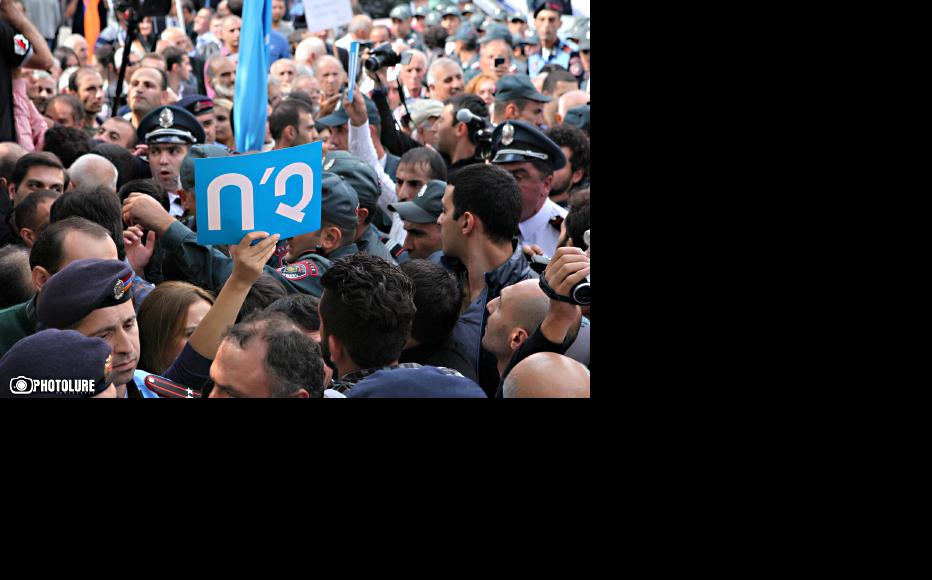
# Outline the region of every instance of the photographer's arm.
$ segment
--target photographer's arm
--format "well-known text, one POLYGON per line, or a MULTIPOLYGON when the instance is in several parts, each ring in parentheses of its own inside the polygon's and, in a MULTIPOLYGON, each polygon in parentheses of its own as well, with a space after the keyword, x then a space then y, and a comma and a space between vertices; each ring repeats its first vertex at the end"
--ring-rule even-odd
MULTIPOLYGON (((544 272, 545 279, 548 285, 560 296, 570 296, 575 285, 590 274, 590 259, 581 249, 572 247, 563 247, 557 249, 553 258, 544 272)), ((575 324, 581 316, 581 311, 578 305, 551 299, 548 313, 540 327, 540 331, 544 338, 553 343, 563 343, 571 327, 575 324)))
POLYGON ((344 99, 343 105, 350 119, 349 128, 349 145, 350 153, 360 158, 376 172, 381 186, 381 193, 378 203, 384 212, 388 212, 388 205, 397 202, 395 185, 385 172, 378 158, 372 139, 365 107, 365 102, 360 91, 356 88, 353 103, 349 102, 348 97, 344 99))
POLYGON ((54 63, 54 58, 44 38, 32 22, 28 20, 19 5, 10 0, 1 0, 0 5, 0 17, 7 21, 10 26, 25 37, 32 46, 32 54, 20 65, 35 69, 50 71, 54 63))

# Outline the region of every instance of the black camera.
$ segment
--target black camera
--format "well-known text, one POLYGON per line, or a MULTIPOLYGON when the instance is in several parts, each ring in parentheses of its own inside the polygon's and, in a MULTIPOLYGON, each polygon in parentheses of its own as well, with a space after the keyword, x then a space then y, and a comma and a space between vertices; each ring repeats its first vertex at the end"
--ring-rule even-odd
MULTIPOLYGON (((589 276, 576 284, 571 291, 569 296, 574 304, 582 306, 586 306, 590 305, 590 285, 589 276)), ((551 260, 548 256, 534 255, 529 260, 529 267, 543 278, 545 269, 551 260)))
POLYGON ((131 9, 137 17, 165 16, 171 11, 172 0, 119 0, 116 5, 117 12, 124 12, 131 9))
POLYGON ((469 134, 470 140, 476 147, 476 156, 484 160, 490 159, 492 151, 492 137, 494 129, 490 122, 483 118, 476 115, 468 109, 463 109, 457 110, 456 119, 458 122, 466 124, 469 129, 469 134))
POLYGON ((411 52, 406 52, 400 55, 393 51, 390 44, 386 43, 373 50, 369 53, 369 57, 365 60, 364 65, 366 69, 374 73, 383 68, 388 68, 400 64, 405 65, 410 63, 411 56, 411 52))

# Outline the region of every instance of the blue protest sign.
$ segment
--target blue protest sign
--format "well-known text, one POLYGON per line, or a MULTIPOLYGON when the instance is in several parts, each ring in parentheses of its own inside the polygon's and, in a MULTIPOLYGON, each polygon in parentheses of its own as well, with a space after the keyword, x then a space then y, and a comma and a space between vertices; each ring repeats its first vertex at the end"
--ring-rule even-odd
POLYGON ((350 46, 348 67, 349 69, 349 86, 348 90, 349 98, 349 103, 353 102, 356 79, 358 73, 359 47, 359 41, 353 41, 350 46))
POLYGON ((256 154, 228 157, 195 159, 195 189, 197 208, 197 240, 199 244, 237 244, 246 233, 257 230, 280 234, 283 239, 321 229, 321 208, 322 142, 314 143, 256 154))

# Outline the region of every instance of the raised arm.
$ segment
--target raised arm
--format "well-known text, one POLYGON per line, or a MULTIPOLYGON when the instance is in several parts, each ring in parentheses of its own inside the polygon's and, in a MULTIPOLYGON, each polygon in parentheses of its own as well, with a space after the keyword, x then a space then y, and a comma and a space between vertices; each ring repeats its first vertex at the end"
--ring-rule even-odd
POLYGON ((44 38, 38 30, 26 17, 19 5, 10 0, 0 0, 0 17, 7 21, 11 27, 24 36, 32 46, 32 55, 27 57, 21 66, 49 71, 52 69, 54 60, 51 52, 44 38))

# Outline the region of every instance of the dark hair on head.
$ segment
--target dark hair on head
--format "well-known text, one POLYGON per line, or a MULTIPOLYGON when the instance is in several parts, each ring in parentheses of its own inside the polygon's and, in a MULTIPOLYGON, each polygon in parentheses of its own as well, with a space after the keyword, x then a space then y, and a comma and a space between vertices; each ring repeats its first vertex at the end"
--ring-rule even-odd
POLYGON ((305 113, 313 116, 313 111, 312 106, 303 100, 289 98, 280 102, 273 110, 269 117, 269 129, 273 139, 277 142, 281 137, 285 129, 290 126, 298 130, 300 123, 300 114, 305 113))
POLYGON ((575 76, 565 69, 563 68, 558 68, 546 76, 542 87, 542 91, 544 95, 552 96, 554 91, 557 87, 557 82, 571 82, 576 83, 578 88, 578 81, 575 76))
POLYGON ((292 91, 283 99, 279 106, 283 103, 289 101, 298 101, 306 104, 312 107, 312 114, 313 112, 313 106, 316 105, 308 93, 301 91, 292 91))
POLYGON ((62 260, 65 253, 64 239, 67 234, 73 231, 79 231, 97 239, 103 239, 107 237, 111 237, 107 230, 101 226, 84 218, 75 216, 66 218, 59 221, 53 221, 38 236, 30 253, 29 262, 31 269, 40 266, 53 275, 63 267, 62 260))
POLYGON ((584 203, 589 203, 590 199, 590 187, 585 187, 571 194, 570 206, 571 208, 577 205, 584 203))
POLYGON ((82 217, 102 226, 109 232, 117 248, 118 259, 122 261, 125 257, 125 248, 123 240, 123 232, 122 209, 118 196, 114 191, 105 186, 95 187, 81 187, 65 193, 54 202, 51 208, 50 219, 53 223, 68 217, 75 216, 82 217))
POLYGON ((459 93, 443 101, 445 105, 453 105, 453 123, 454 127, 459 121, 455 118, 458 111, 465 108, 474 114, 485 119, 489 119, 489 111, 487 106, 483 100, 477 95, 469 93, 459 93))
POLYGON ((431 179, 446 181, 448 173, 446 165, 441 155, 435 150, 429 147, 419 147, 408 150, 404 153, 400 160, 399 165, 405 165, 420 166, 426 168, 431 179))
POLYGON ((155 179, 136 179, 126 183, 119 189, 118 193, 119 199, 121 204, 128 198, 130 194, 136 192, 145 194, 157 200, 166 211, 170 211, 170 202, 166 189, 155 179))
POLYGON ((286 296, 287 291, 282 283, 272 275, 263 273, 256 281, 250 289, 245 299, 237 317, 237 322, 243 321, 246 317, 255 312, 263 310, 277 300, 286 296))
POLYGON ((400 268, 411 280, 414 286, 414 301, 416 313, 411 332, 412 338, 423 344, 436 344, 445 341, 452 332, 460 314, 461 297, 460 289, 455 277, 441 265, 424 259, 413 259, 402 263, 400 268))
POLYGON ((83 130, 75 128, 56 125, 48 129, 45 134, 44 151, 53 153, 58 157, 65 168, 69 168, 81 156, 90 152, 92 147, 92 141, 83 130))
POLYGON ((423 34, 424 44, 429 50, 444 47, 448 36, 448 32, 442 26, 436 25, 434 26, 429 26, 423 34))
POLYGON ((171 72, 173 65, 183 63, 184 58, 187 54, 185 51, 175 46, 170 46, 163 51, 162 56, 164 57, 166 64, 166 70, 171 72))
POLYGON ((320 330, 320 321, 318 312, 319 298, 306 294, 302 294, 296 293, 280 298, 268 306, 265 310, 267 312, 278 312, 284 314, 293 322, 307 332, 315 332, 320 330))
POLYGON ((311 398, 322 398, 324 390, 323 379, 324 375, 323 360, 319 344, 301 332, 298 326, 281 313, 263 311, 256 313, 229 329, 222 339, 236 345, 241 349, 247 349, 256 340, 265 342, 267 347, 264 368, 271 379, 270 396, 274 398, 282 398, 292 396, 301 389, 307 390, 311 398))
POLYGON ((0 286, 0 309, 23 303, 31 298, 35 292, 30 273, 29 262, 29 250, 23 246, 17 245, 0 246, 0 278, 3 282, 0 286))
POLYGON ((584 171, 581 184, 589 179, 590 167, 590 140, 584 131, 574 126, 563 123, 550 128, 546 135, 549 138, 560 147, 567 147, 571 152, 571 171, 575 172, 581 169, 584 171))
POLYGON ((238 17, 242 17, 244 2, 243 0, 228 0, 228 8, 232 14, 238 17))
POLYGON ((82 66, 72 73, 69 79, 68 86, 69 90, 73 92, 78 92, 79 77, 87 76, 89 74, 94 74, 100 76, 95 67, 82 66))
POLYGON ((470 52, 475 52, 479 50, 478 37, 474 36, 468 36, 467 38, 459 41, 462 42, 462 50, 470 52))
POLYGON ((515 179, 504 169, 495 165, 478 164, 465 167, 453 173, 447 183, 453 186, 453 201, 454 211, 452 219, 457 220, 467 211, 479 218, 489 239, 495 242, 510 241, 517 231, 521 213, 521 191, 515 179))
POLYGON ((542 67, 538 74, 543 73, 547 73, 548 75, 553 72, 561 70, 567 70, 560 65, 556 63, 548 63, 542 67))
POLYGON ((57 156, 48 152, 39 152, 37 153, 28 153, 22 157, 17 161, 10 179, 17 189, 25 178, 31 168, 38 166, 54 168, 58 169, 65 173, 65 168, 57 156))
POLYGON ((572 245, 585 251, 588 247, 584 240, 584 232, 590 228, 590 204, 588 200, 578 203, 574 203, 571 207, 565 219, 564 223, 566 230, 566 238, 572 238, 572 245))
POLYGON ((58 62, 62 70, 67 69, 67 62, 72 56, 77 60, 79 58, 73 49, 63 46, 58 46, 53 52, 53 56, 58 62))
POLYGON ((121 188, 127 183, 135 179, 137 165, 134 156, 125 148, 119 145, 111 143, 100 143, 92 148, 91 153, 99 155, 107 159, 116 167, 118 174, 117 189, 121 188))
POLYGON ((397 361, 409 337, 416 311, 413 298, 414 290, 411 280, 396 266, 380 258, 366 254, 355 254, 335 261, 319 280, 324 289, 320 304, 322 326, 327 335, 337 338, 344 346, 351 360, 362 368, 378 368, 397 361))
POLYGON ((86 117, 86 112, 82 102, 73 95, 69 94, 57 94, 49 99, 46 103, 43 109, 43 113, 47 112, 50 106, 59 101, 63 101, 70 106, 73 112, 72 120, 77 123, 86 117))
POLYGON ((36 190, 27 196, 14 208, 13 215, 17 230, 21 228, 27 228, 38 234, 40 225, 37 221, 38 217, 38 207, 40 203, 50 200, 55 201, 61 194, 61 192, 46 190, 36 190))
POLYGON ((105 68, 115 64, 115 56, 116 48, 114 45, 106 44, 100 44, 95 46, 93 50, 95 59, 101 66, 105 68))

